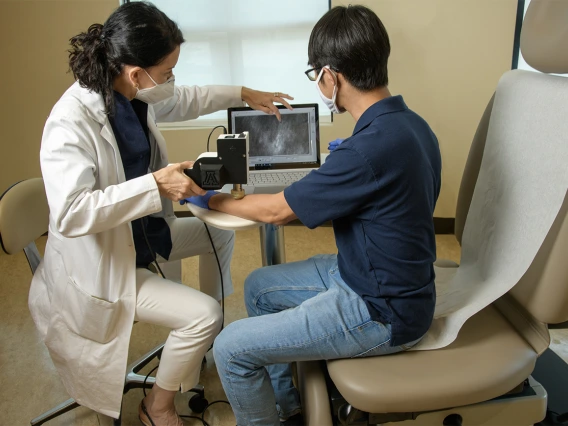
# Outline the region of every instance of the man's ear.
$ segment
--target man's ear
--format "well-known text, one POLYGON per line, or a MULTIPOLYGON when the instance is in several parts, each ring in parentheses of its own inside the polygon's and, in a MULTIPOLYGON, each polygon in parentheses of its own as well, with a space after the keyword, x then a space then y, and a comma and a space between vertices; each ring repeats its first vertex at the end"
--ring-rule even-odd
POLYGON ((336 73, 336 77, 337 83, 338 88, 344 86, 346 82, 346 81, 344 77, 341 73, 336 73))
POLYGON ((332 73, 329 69, 325 68, 327 69, 323 69, 324 74, 322 77, 323 80, 325 85, 328 86, 328 85, 332 87, 335 85, 335 81, 333 77, 332 73))

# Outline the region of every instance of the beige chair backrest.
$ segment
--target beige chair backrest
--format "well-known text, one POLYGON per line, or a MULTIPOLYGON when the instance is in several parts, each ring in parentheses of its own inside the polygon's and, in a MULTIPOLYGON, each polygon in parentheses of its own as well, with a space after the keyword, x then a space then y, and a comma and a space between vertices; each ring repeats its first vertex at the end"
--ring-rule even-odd
MULTIPOLYGON (((509 296, 522 306, 537 320, 544 323, 560 323, 568 320, 568 266, 566 260, 568 249, 568 202, 566 201, 530 268, 518 284, 509 292, 509 296)), ((521 35, 521 51, 527 63, 534 68, 544 73, 554 73, 561 74, 568 73, 568 0, 532 0, 524 19, 521 35)), ((481 164, 489 124, 493 107, 493 97, 487 106, 474 137, 462 179, 457 204, 455 229, 456 237, 460 242, 481 164)), ((552 78, 543 74, 542 79, 552 78)), ((565 108, 568 110, 568 100, 565 108)), ((568 134, 566 140, 568 144, 568 134)))
POLYGON ((463 232, 464 228, 480 169, 484 150, 487 136, 489 123, 494 101, 494 95, 489 102, 484 112, 477 129, 472 142, 466 163, 459 190, 455 218, 455 235, 459 243, 461 244, 463 232))
POLYGON ((43 182, 42 178, 35 178, 20 182, 14 185, 6 191, 0 200, 0 234, 2 249, 9 254, 15 254, 21 251, 27 246, 34 241, 48 230, 49 210, 43 182))
POLYGON ((552 73, 561 74, 568 73, 568 3, 564 0, 532 0, 524 20, 521 35, 521 52, 526 62, 532 67, 544 73, 552 73))
MULTIPOLYGON (((559 74, 568 73, 568 2, 564 0, 532 0, 528 9, 523 23, 521 35, 521 51, 526 62, 532 67, 544 73, 555 73, 559 74)), ((464 171, 458 196, 455 219, 455 233, 457 240, 461 243, 463 231, 481 164, 494 97, 492 97, 486 108, 473 139, 464 171)))

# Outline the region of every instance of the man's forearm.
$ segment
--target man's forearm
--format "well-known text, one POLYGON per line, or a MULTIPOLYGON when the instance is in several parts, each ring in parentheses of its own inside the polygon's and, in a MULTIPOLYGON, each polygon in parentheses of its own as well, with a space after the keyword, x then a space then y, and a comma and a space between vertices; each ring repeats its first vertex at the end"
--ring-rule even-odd
POLYGON ((236 200, 228 194, 221 194, 213 196, 209 201, 209 209, 216 210, 239 217, 255 221, 280 225, 284 224, 295 218, 295 216, 286 202, 282 193, 273 195, 264 194, 248 195, 240 200, 236 200))

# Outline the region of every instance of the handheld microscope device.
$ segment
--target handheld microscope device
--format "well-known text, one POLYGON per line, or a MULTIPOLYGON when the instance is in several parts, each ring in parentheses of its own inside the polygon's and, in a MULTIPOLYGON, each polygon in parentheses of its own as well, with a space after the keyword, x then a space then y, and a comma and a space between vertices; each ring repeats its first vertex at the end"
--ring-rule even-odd
POLYGON ((234 199, 242 199, 245 195, 242 185, 248 183, 249 163, 248 153, 249 149, 249 135, 247 131, 239 134, 223 134, 218 137, 217 142, 217 152, 206 152, 201 154, 190 169, 185 169, 184 173, 196 183, 200 187, 205 190, 215 190, 220 189, 227 184, 234 184, 231 193, 234 199))

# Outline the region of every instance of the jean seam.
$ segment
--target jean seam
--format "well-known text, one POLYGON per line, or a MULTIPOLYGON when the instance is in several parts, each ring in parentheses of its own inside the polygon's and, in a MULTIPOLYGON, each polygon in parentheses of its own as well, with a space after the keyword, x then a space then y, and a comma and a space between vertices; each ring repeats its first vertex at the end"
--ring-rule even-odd
POLYGON ((302 344, 280 346, 272 348, 258 348, 235 353, 225 362, 225 370, 227 373, 227 379, 231 384, 231 392, 233 396, 233 400, 237 403, 239 409, 242 408, 233 386, 234 382, 232 378, 239 375, 230 368, 229 368, 235 358, 241 355, 256 352, 263 352, 278 351, 284 348, 297 348, 306 346, 310 344, 318 342, 330 336, 349 333, 361 327, 365 327, 374 322, 372 320, 368 320, 363 323, 345 330, 337 331, 339 332, 328 333, 318 338, 302 344))
POLYGON ((288 287, 281 286, 279 287, 271 287, 263 290, 256 295, 253 299, 253 304, 256 310, 256 316, 262 316, 262 312, 260 310, 258 306, 258 302, 261 297, 267 294, 272 292, 285 290, 290 291, 314 291, 319 293, 326 292, 318 287, 306 287, 299 289, 296 287, 288 287))
MULTIPOLYGON (((225 366, 225 370, 228 374, 227 375, 227 379, 231 384, 231 392, 233 396, 233 399, 238 405, 239 410, 241 407, 238 396, 234 390, 234 382, 232 379, 233 376, 239 376, 237 373, 232 371, 229 367, 233 362, 235 358, 241 355, 250 353, 255 352, 265 352, 276 351, 280 350, 284 348, 297 348, 301 347, 306 346, 310 343, 314 343, 322 340, 332 335, 346 334, 362 326, 365 326, 371 323, 371 321, 367 321, 367 322, 351 328, 347 330, 343 330, 339 332, 329 333, 317 339, 311 340, 307 343, 299 345, 292 345, 282 346, 271 348, 264 348, 253 349, 236 353, 231 356, 227 361, 225 366)), ((387 341, 382 344, 387 343, 390 339, 387 341)))
POLYGON ((326 338, 334 335, 345 334, 349 333, 353 331, 362 327, 365 327, 373 323, 373 321, 367 321, 363 323, 345 330, 340 330, 342 331, 328 333, 319 337, 319 338, 311 340, 307 343, 290 345, 280 346, 272 348, 258 348, 235 353, 231 356, 227 362, 231 363, 234 358, 241 355, 246 354, 253 352, 261 352, 275 350, 280 350, 286 348, 297 348, 306 346, 309 344, 318 342, 326 338))
POLYGON ((375 346, 357 355, 350 357, 353 358, 357 358, 362 357, 366 354, 372 351, 381 347, 382 347, 388 343, 390 343, 391 339, 390 338, 388 339, 382 343, 375 346))

